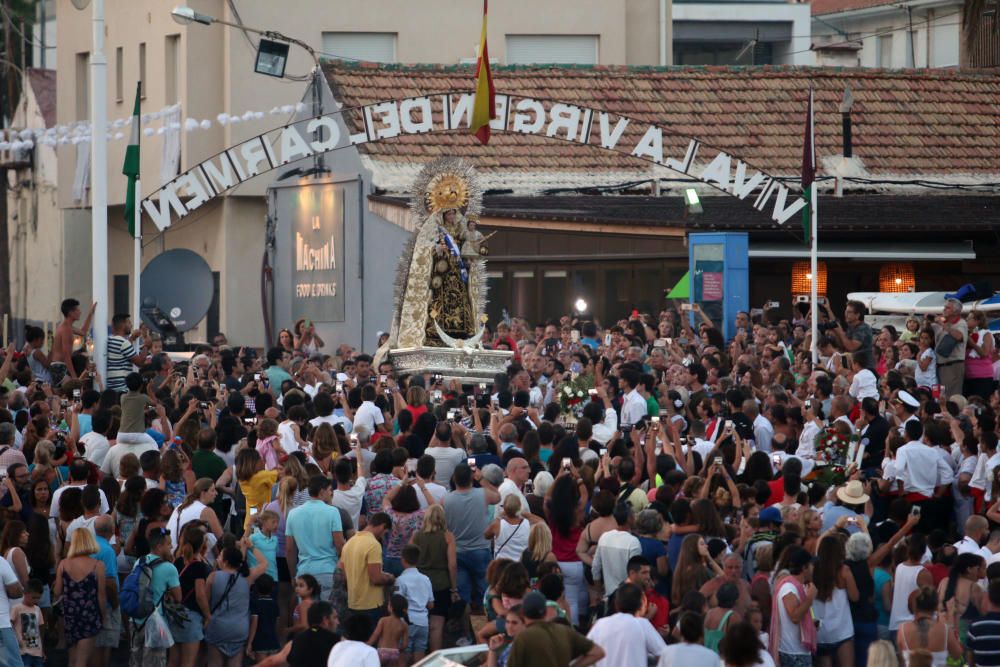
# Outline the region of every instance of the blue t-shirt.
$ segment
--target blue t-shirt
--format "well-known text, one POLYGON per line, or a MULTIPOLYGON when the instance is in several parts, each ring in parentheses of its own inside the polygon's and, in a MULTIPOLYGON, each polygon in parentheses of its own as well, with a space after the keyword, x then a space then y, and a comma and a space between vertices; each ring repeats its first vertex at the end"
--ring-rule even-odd
POLYGON ((874 595, 875 607, 878 613, 877 624, 881 626, 888 626, 890 618, 890 610, 885 607, 883 602, 882 591, 884 585, 891 583, 892 577, 887 571, 880 567, 875 568, 873 577, 874 583, 874 595))
POLYGON ((82 413, 77 416, 79 427, 79 434, 81 437, 92 431, 92 415, 83 413, 82 413))
POLYGON ((665 578, 661 578, 657 572, 657 558, 667 555, 667 547, 658 539, 646 537, 638 537, 641 549, 641 555, 648 560, 651 565, 652 575, 655 590, 662 595, 669 597, 670 592, 665 578))
POLYGON ((285 535, 294 539, 298 555, 297 572, 308 574, 329 574, 335 572, 339 557, 334 546, 333 532, 342 532, 340 510, 317 499, 311 499, 304 504, 290 511, 286 522, 285 535))
MULTIPOLYGON (((180 586, 179 574, 175 566, 170 561, 164 561, 155 566, 152 570, 151 586, 152 598, 154 602, 161 602, 165 592, 170 589, 180 586)), ((159 558, 151 553, 143 557, 143 562, 148 563, 159 558)), ((138 560, 135 566, 138 567, 138 560)))
MULTIPOLYGON (((250 539, 253 546, 260 551, 268 563, 267 573, 276 583, 278 580, 277 562, 278 540, 277 535, 273 533, 271 537, 265 536, 259 529, 255 529, 250 539)), ((248 549, 247 554, 248 567, 252 568, 255 567, 257 563, 252 551, 248 549)))
POLYGON ((109 542, 103 537, 95 535, 99 550, 97 554, 92 554, 91 557, 103 563, 105 568, 106 577, 114 577, 117 581, 118 575, 118 570, 117 557, 109 542))
MULTIPOLYGON (((842 517, 855 518, 864 521, 867 525, 867 517, 862 514, 858 514, 846 507, 827 503, 822 510, 822 516, 823 518, 821 531, 825 533, 834 527, 838 519, 842 517)), ((856 524, 847 523, 846 530, 851 534, 857 533, 860 530, 856 524)))
POLYGON ((158 447, 162 447, 166 439, 164 435, 155 429, 149 428, 144 432, 155 440, 158 447))

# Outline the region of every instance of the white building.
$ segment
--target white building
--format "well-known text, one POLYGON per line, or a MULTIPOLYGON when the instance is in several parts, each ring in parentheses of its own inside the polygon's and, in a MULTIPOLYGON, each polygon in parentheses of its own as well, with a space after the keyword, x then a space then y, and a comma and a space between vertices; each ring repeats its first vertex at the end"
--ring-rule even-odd
POLYGON ((815 64, 815 55, 811 50, 810 27, 810 10, 807 4, 784 2, 757 2, 678 1, 673 2, 673 65, 766 65, 777 64, 806 66, 815 64))
POLYGON ((813 43, 818 65, 891 68, 923 68, 958 67, 960 58, 962 2, 951 0, 912 0, 901 2, 879 0, 814 0, 811 5, 813 43))

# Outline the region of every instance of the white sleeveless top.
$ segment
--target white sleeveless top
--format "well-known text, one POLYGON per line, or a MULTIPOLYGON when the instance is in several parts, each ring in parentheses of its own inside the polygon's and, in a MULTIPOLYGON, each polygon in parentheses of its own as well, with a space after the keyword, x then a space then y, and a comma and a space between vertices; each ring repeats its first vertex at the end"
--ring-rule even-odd
POLYGON ((201 514, 208 507, 200 501, 196 500, 182 511, 179 512, 180 506, 175 508, 167 524, 167 528, 170 532, 170 536, 174 551, 178 548, 179 538, 185 525, 191 521, 200 519, 201 514))
POLYGON ((854 629, 846 590, 842 588, 835 588, 830 600, 824 601, 817 599, 813 601, 813 611, 816 619, 821 621, 817 634, 817 643, 822 644, 832 644, 844 641, 854 636, 854 629))
POLYGON ((523 551, 527 548, 530 525, 526 519, 521 519, 520 523, 513 525, 501 518, 499 524, 499 533, 495 540, 494 558, 507 558, 519 563, 523 551))
MULTIPOLYGON (((946 624, 945 638, 946 637, 946 647, 940 651, 936 651, 930 652, 932 657, 932 667, 946 667, 948 658, 947 639, 949 631, 946 624)), ((902 650, 903 661, 904 667, 908 667, 910 662, 910 656, 913 651, 909 649, 904 635, 900 634, 898 642, 899 646, 902 650)))
POLYGON ((913 619, 913 614, 909 611, 908 602, 910 594, 917 589, 917 577, 924 568, 920 565, 913 566, 902 563, 896 567, 893 585, 893 593, 889 630, 897 630, 901 623, 913 619))

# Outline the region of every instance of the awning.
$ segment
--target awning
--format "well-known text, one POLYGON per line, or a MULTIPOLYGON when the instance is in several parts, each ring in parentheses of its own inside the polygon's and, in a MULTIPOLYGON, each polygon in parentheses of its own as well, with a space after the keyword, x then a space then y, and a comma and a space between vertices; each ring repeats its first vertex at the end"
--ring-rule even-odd
MULTIPOLYGON (((929 244, 923 243, 867 243, 863 242, 851 243, 824 243, 820 241, 818 248, 818 257, 826 259, 851 259, 865 261, 904 260, 976 260, 976 254, 971 241, 929 244)), ((809 247, 799 244, 777 243, 750 243, 748 255, 752 259, 807 259, 809 255, 809 247)))
POLYGON ((686 272, 682 277, 667 294, 665 298, 672 299, 684 299, 686 300, 690 298, 690 287, 689 272, 686 272))

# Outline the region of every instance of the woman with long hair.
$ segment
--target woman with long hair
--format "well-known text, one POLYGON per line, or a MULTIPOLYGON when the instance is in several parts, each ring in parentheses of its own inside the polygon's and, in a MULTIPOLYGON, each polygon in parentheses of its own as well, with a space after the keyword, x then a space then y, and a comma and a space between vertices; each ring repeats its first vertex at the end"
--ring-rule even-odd
MULTIPOLYGON (((125 554, 134 559, 142 558, 150 553, 149 536, 153 530, 166 529, 168 520, 172 511, 165 492, 157 487, 146 491, 141 498, 140 505, 141 517, 129 537, 124 548, 125 554)), ((68 490, 62 494, 65 496, 68 490)))
POLYGON ((172 512, 167 524, 175 552, 179 544, 179 540, 185 525, 191 521, 198 520, 204 522, 215 539, 209 538, 209 548, 213 547, 216 540, 221 539, 223 531, 217 515, 211 506, 218 493, 214 482, 209 478, 203 478, 196 481, 193 488, 181 503, 172 512))
POLYGON ((28 540, 24 549, 28 565, 28 579, 36 579, 43 583, 43 591, 38 603, 48 624, 52 605, 51 588, 56 560, 56 541, 52 533, 52 522, 45 517, 36 513, 30 517, 27 524, 28 532, 28 540))
POLYGON ((33 513, 48 518, 51 512, 51 505, 52 491, 48 482, 43 477, 35 480, 31 483, 30 492, 28 497, 28 501, 33 513))
POLYGON ((958 628, 960 642, 965 645, 969 624, 984 614, 990 605, 986 593, 977 583, 986 577, 986 562, 980 554, 964 553, 957 555, 950 569, 948 577, 940 582, 937 590, 941 605, 941 610, 947 613, 950 626, 958 628))
POLYGON ((584 509, 588 499, 586 486, 571 465, 570 471, 560 470, 549 492, 545 507, 546 516, 553 538, 553 548, 564 576, 566 595, 571 611, 571 624, 575 626, 579 625, 582 610, 585 614, 589 604, 589 595, 584 573, 583 563, 576 551, 583 529, 584 509))
MULTIPOLYGON (((4 525, 0 540, 0 554, 11 566, 22 588, 27 584, 29 577, 29 564, 26 553, 29 535, 25 523, 18 520, 10 520, 4 525)), ((18 598, 10 601, 11 608, 22 599, 18 598)))
MULTIPOLYGON (((265 460, 255 448, 247 447, 239 450, 236 456, 235 475, 245 500, 244 513, 244 531, 248 531, 254 515, 251 508, 258 512, 271 500, 272 490, 277 481, 279 474, 279 470, 265 470, 265 460)), ((228 482, 229 470, 219 478, 218 486, 228 482)))
MULTIPOLYGON (((437 421, 433 414, 426 409, 426 405, 422 404, 423 410, 414 416, 412 432, 403 444, 408 451, 411 458, 419 458, 424 455, 435 433, 437 421)), ((421 395, 426 396, 426 392, 420 387, 411 387, 408 393, 416 390, 423 393, 421 395)), ((408 403, 407 408, 413 414, 416 408, 408 403)))
POLYGON ((187 620, 179 623, 171 619, 169 623, 175 643, 169 650, 168 663, 169 667, 195 667, 201 642, 204 637, 204 622, 211 617, 207 579, 213 570, 206 560, 208 542, 204 527, 198 522, 189 522, 184 528, 181 536, 177 559, 174 564, 179 573, 182 602, 187 613, 187 620))
POLYGON ((802 547, 794 545, 785 548, 780 558, 787 566, 787 574, 778 577, 775 583, 769 634, 769 651, 775 662, 783 667, 811 667, 812 655, 816 648, 816 629, 810 611, 818 590, 812 582, 813 567, 812 555, 802 547))
POLYGON ((284 328, 278 331, 276 346, 281 348, 290 354, 294 355, 296 351, 294 335, 291 330, 284 328))
POLYGON ((182 446, 172 445, 161 455, 160 468, 160 479, 159 486, 166 491, 171 506, 175 508, 182 503, 188 492, 189 488, 193 488, 196 479, 188 458, 184 452, 182 446))
POLYGON ((614 530, 618 530, 618 525, 612 515, 615 504, 615 494, 607 490, 601 490, 594 495, 591 505, 591 518, 582 532, 576 548, 577 553, 581 561, 589 567, 592 563, 599 539, 604 533, 614 530))
POLYGON ((94 535, 89 529, 74 530, 66 557, 58 564, 53 592, 56 598, 63 597, 64 634, 69 653, 69 667, 86 667, 95 646, 96 636, 103 626, 102 612, 106 607, 106 572, 102 562, 91 557, 99 551, 94 535))
POLYGON ((802 546, 811 553, 815 554, 817 550, 820 535, 822 531, 822 516, 817 510, 809 508, 810 509, 804 509, 800 512, 798 524, 801 532, 802 542, 802 546))
POLYGON ((949 657, 957 658, 962 655, 962 646, 958 637, 958 629, 947 622, 946 618, 937 614, 939 602, 938 593, 930 586, 919 588, 913 602, 914 611, 913 619, 900 624, 897 635, 897 646, 903 657, 904 664, 909 664, 912 653, 917 650, 928 650, 931 654, 933 667, 945 667, 949 657))
MULTIPOLYGON (((121 544, 127 544, 140 519, 140 506, 147 487, 145 477, 135 476, 126 480, 123 490, 115 507, 115 516, 118 539, 121 544)), ((120 571, 130 572, 136 560, 123 552, 119 557, 120 571)))
POLYGON ((715 560, 710 557, 708 546, 704 538, 699 534, 689 534, 683 540, 672 580, 671 605, 675 607, 680 606, 682 600, 687 592, 700 590, 702 586, 715 576, 723 575, 723 570, 715 560))
POLYGON ((294 345, 296 351, 301 355, 307 358, 319 353, 320 349, 324 347, 325 343, 315 330, 314 322, 301 318, 295 322, 293 327, 295 344, 294 345))
POLYGON ((293 507, 297 507, 302 505, 309 500, 308 488, 310 476, 306 468, 306 456, 304 452, 298 451, 289 455, 283 466, 282 473, 282 477, 291 477, 295 479, 297 489, 293 498, 293 507))
POLYGON ((849 603, 858 601, 860 596, 852 573, 846 564, 846 552, 841 538, 836 535, 828 535, 821 539, 818 546, 816 563, 814 567, 813 582, 817 590, 817 595, 813 603, 813 615, 820 623, 817 633, 817 666, 831 667, 835 658, 836 665, 854 666, 853 626, 849 603))
POLYGON ((427 509, 420 530, 412 536, 411 542, 420 548, 420 557, 417 566, 418 570, 430 579, 434 598, 434 605, 430 612, 429 621, 429 654, 443 647, 443 637, 444 625, 452 603, 459 599, 457 592, 457 555, 454 535, 448 530, 443 506, 439 504, 430 504, 427 509))
POLYGON ((273 511, 278 517, 278 526, 275 534, 277 538, 276 563, 278 578, 277 582, 279 614, 279 638, 284 638, 284 632, 288 625, 288 615, 292 607, 293 593, 291 577, 287 561, 285 531, 288 513, 296 506, 295 499, 298 495, 299 487, 295 477, 285 476, 279 484, 276 499, 266 505, 265 510, 273 511))
POLYGON ((761 643, 757 630, 748 622, 739 622, 730 624, 719 644, 719 652, 724 667, 774 667, 774 661, 761 643))
MULTIPOLYGON (((385 538, 385 550, 383 558, 383 569, 396 577, 403 572, 401 557, 402 548, 410 542, 412 537, 422 525, 425 513, 421 507, 417 497, 416 485, 408 481, 392 488, 383 498, 381 510, 388 514, 392 520, 392 527, 385 538)), ((436 502, 427 490, 423 481, 418 479, 417 483, 425 497, 429 506, 436 502)))
POLYGON ((320 468, 324 475, 331 476, 333 472, 333 465, 340 453, 339 441, 332 426, 327 423, 322 423, 312 432, 312 452, 315 462, 320 468))
POLYGON ((520 561, 525 567, 533 584, 539 577, 538 571, 543 562, 558 563, 558 559, 552 549, 552 534, 549 526, 542 521, 533 525, 529 531, 527 548, 522 552, 520 561))

